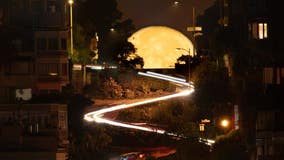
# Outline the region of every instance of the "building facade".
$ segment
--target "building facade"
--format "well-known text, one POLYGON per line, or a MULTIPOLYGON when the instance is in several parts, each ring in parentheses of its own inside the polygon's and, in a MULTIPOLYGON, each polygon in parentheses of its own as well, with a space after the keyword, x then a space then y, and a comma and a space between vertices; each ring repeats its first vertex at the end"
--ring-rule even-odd
POLYGON ((69 62, 67 49, 68 47, 69 20, 68 15, 69 9, 67 1, 63 0, 2 0, 0 7, 0 31, 2 44, 0 53, 3 58, 0 67, 0 102, 5 103, 12 102, 15 98, 15 90, 30 88, 32 89, 33 94, 48 93, 61 92, 63 86, 69 83, 69 62))
POLYGON ((240 128, 244 134, 246 141, 249 145, 251 155, 251 159, 260 160, 277 160, 283 159, 284 137, 284 123, 283 118, 284 112, 283 107, 284 103, 283 99, 284 85, 284 56, 283 33, 279 12, 282 6, 277 3, 267 0, 217 0, 215 4, 204 13, 208 16, 201 17, 204 23, 204 30, 211 42, 215 43, 215 49, 222 59, 224 54, 229 57, 231 65, 226 66, 228 69, 233 71, 230 77, 237 87, 233 88, 234 92, 233 103, 240 106, 240 128))
POLYGON ((69 142, 68 140, 67 109, 67 105, 51 104, 6 104, 0 105, 0 148, 0 159, 11 160, 18 160, 16 159, 27 160, 35 159, 42 160, 64 160, 68 158, 68 146, 69 142))

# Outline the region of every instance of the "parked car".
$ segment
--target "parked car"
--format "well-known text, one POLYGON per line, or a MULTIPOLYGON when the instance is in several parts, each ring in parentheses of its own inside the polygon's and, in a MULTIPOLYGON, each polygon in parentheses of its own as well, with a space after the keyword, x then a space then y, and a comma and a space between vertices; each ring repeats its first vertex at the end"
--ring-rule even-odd
POLYGON ((144 153, 138 152, 131 152, 129 153, 128 153, 120 155, 120 159, 118 160, 145 160, 146 158, 144 153))

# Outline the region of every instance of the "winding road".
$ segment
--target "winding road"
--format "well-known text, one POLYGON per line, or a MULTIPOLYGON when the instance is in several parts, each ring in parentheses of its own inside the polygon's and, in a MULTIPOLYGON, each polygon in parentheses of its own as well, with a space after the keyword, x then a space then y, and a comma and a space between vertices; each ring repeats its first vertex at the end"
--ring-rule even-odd
POLYGON ((118 121, 114 119, 106 118, 105 114, 120 110, 127 109, 147 104, 156 102, 175 98, 184 96, 188 96, 194 92, 194 87, 192 83, 187 83, 186 80, 179 78, 166 75, 147 71, 149 72, 138 72, 139 75, 160 79, 171 82, 182 88, 180 91, 173 93, 169 95, 153 98, 141 101, 128 104, 124 104, 112 106, 105 108, 89 112, 84 115, 85 120, 90 122, 103 123, 115 126, 123 127, 133 129, 141 130, 151 132, 155 132, 161 134, 165 134, 173 136, 179 136, 178 134, 166 132, 165 130, 159 128, 155 128, 151 126, 137 124, 126 122, 118 121))

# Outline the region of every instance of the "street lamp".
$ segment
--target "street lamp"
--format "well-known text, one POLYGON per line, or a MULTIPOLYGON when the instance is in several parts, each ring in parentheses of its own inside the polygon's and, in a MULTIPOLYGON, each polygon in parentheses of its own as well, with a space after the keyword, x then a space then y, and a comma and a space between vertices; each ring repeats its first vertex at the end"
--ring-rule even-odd
POLYGON ((225 129, 227 129, 230 125, 230 121, 227 119, 225 118, 221 120, 220 123, 221 127, 225 129))
POLYGON ((227 128, 229 125, 229 120, 225 119, 221 120, 221 125, 223 128, 227 128))
POLYGON ((73 17, 72 8, 74 1, 72 0, 68 0, 68 1, 70 8, 70 50, 71 58, 73 55, 73 17))
POLYGON ((188 60, 188 81, 190 84, 190 49, 187 50, 183 48, 176 48, 177 52, 178 51, 182 50, 187 52, 189 57, 188 60))

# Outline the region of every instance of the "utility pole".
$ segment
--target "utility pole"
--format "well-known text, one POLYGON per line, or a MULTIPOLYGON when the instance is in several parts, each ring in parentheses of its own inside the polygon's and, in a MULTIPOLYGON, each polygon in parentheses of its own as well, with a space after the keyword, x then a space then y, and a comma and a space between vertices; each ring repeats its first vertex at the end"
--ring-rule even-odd
POLYGON ((195 43, 196 45, 195 40, 195 36, 194 36, 196 28, 195 27, 195 7, 193 7, 192 10, 192 24, 194 29, 193 30, 193 57, 196 56, 195 47, 195 43))
POLYGON ((191 27, 187 27, 187 31, 192 32, 192 36, 193 40, 192 43, 193 41, 193 50, 192 52, 193 56, 196 56, 196 49, 195 44, 196 46, 195 36, 202 35, 200 32, 202 31, 202 27, 200 26, 196 26, 195 22, 196 14, 195 16, 196 12, 195 14, 195 9, 193 6, 192 11, 192 25, 191 27))

